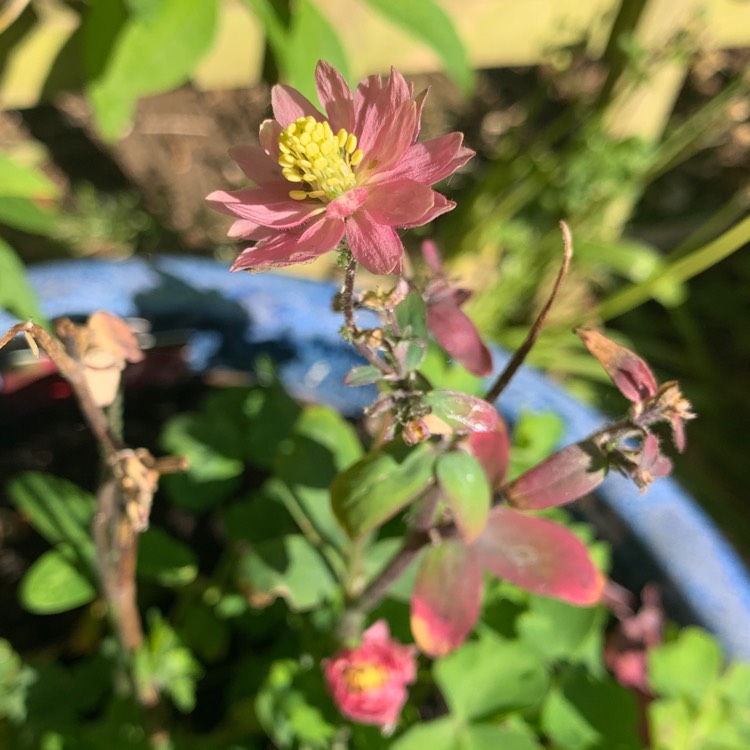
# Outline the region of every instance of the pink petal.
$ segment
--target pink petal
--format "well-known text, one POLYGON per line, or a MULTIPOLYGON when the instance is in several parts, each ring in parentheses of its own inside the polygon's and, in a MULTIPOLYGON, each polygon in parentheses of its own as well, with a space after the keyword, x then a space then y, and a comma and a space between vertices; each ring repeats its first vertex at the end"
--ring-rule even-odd
POLYGON ((408 179, 398 179, 391 182, 381 183, 368 188, 368 194, 366 206, 368 212, 374 221, 379 224, 395 226, 402 226, 419 220, 433 207, 433 197, 434 193, 430 188, 408 179))
POLYGON ((618 344, 596 331, 589 329, 577 329, 577 333, 593 356, 598 360, 621 393, 631 401, 637 403, 657 393, 658 388, 656 380, 650 369, 643 359, 628 349, 618 344))
POLYGON ((252 221, 260 225, 277 229, 289 229, 297 226, 324 210, 324 205, 316 201, 295 201, 289 197, 289 189, 286 184, 249 188, 236 191, 216 191, 208 196, 206 200, 218 207, 222 205, 235 216, 252 221))
POLYGON ((319 99, 325 110, 334 133, 343 128, 351 134, 354 130, 354 108, 351 91, 343 77, 333 66, 324 61, 319 61, 315 73, 316 88, 319 99))
POLYGON ((268 156, 276 163, 280 154, 278 146, 279 137, 282 131, 281 125, 275 120, 268 120, 262 121, 259 131, 259 141, 261 146, 268 156))
POLYGON ((335 248, 343 236, 344 230, 344 222, 321 218, 308 225, 303 230, 280 232, 273 238, 254 247, 245 249, 236 260, 231 269, 233 271, 245 269, 258 270, 309 262, 326 252, 335 248))
POLYGON ((401 75, 394 71, 383 86, 379 77, 370 77, 359 85, 354 95, 355 129, 364 157, 361 169, 374 169, 384 171, 396 163, 413 142, 417 132, 417 106, 411 99, 410 88, 401 75))
POLYGON ((603 482, 608 472, 608 462, 598 447, 589 440, 567 446, 546 459, 523 474, 503 489, 505 496, 514 507, 535 510, 569 503, 591 492, 603 482))
POLYGON ((230 148, 229 154, 242 170, 246 176, 259 186, 270 183, 286 182, 281 174, 280 168, 277 162, 267 154, 266 150, 257 146, 246 145, 230 148))
POLYGON ((239 238, 249 240, 258 240, 267 239, 275 234, 275 230, 271 230, 267 227, 263 227, 254 222, 244 219, 237 219, 230 227, 228 231, 228 237, 234 239, 239 238))
POLYGON ((606 579, 595 567, 584 544, 574 534, 558 524, 505 507, 497 506, 492 510, 485 530, 475 545, 483 566, 493 574, 533 593, 554 597, 575 605, 589 606, 599 601, 606 579))
POLYGON ((450 175, 466 163, 476 152, 462 146, 463 134, 455 132, 425 142, 412 144, 395 167, 387 173, 378 175, 377 180, 399 176, 407 177, 427 185, 432 185, 450 175))
POLYGON ((311 116, 322 122, 325 118, 310 101, 294 88, 281 84, 276 84, 272 89, 271 95, 272 107, 275 119, 283 129, 300 117, 311 116))
POLYGON ((433 191, 433 206, 418 220, 412 223, 401 225, 405 228, 409 228, 423 225, 428 223, 443 214, 455 208, 456 204, 455 202, 447 199, 439 193, 433 191))
POLYGON ((449 355, 456 359, 470 372, 479 376, 486 376, 492 372, 492 358, 488 349, 483 343, 473 322, 449 299, 444 302, 428 304, 427 309, 427 322, 429 330, 434 334, 438 342, 446 351, 449 355))
POLYGON ((363 187, 358 187, 349 190, 328 204, 326 208, 326 213, 328 217, 336 219, 346 219, 359 210, 368 198, 368 189, 363 187))
POLYGON ((462 644, 476 623, 480 611, 483 581, 481 568, 471 547, 455 541, 445 541, 429 548, 423 559, 412 594, 411 607, 411 628, 414 639, 421 651, 432 657, 444 656, 462 644))
POLYGON ((375 274, 386 274, 398 272, 404 252, 404 248, 393 227, 375 223, 364 208, 346 220, 346 236, 348 245, 354 257, 365 269, 375 274))

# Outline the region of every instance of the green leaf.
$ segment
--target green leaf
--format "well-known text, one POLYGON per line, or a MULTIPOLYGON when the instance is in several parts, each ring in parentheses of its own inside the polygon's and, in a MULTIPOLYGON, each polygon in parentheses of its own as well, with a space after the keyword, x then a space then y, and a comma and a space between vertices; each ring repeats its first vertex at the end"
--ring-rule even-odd
POLYGON ((471 455, 463 451, 453 451, 439 456, 436 462, 436 475, 454 519, 464 540, 469 543, 478 537, 485 527, 490 507, 492 492, 481 464, 471 455))
POLYGON ((90 580, 68 561, 68 557, 55 548, 46 552, 34 562, 22 579, 20 586, 20 600, 25 609, 36 614, 54 614, 67 611, 88 603, 96 597, 96 590, 90 580))
POLYGON ((426 307, 422 295, 415 291, 412 291, 397 305, 394 311, 399 327, 401 335, 414 339, 422 341, 427 340, 427 326, 426 307))
POLYGON ((406 732, 391 746, 391 750, 443 750, 458 750, 458 733, 461 727, 451 716, 431 721, 414 725, 406 732))
POLYGON ((589 659, 590 641, 594 640, 597 645, 601 646, 601 625, 605 611, 595 608, 577 607, 555 599, 531 595, 529 599, 529 609, 518 618, 517 627, 519 637, 536 651, 545 661, 550 662, 565 660, 573 662, 585 661, 589 659))
POLYGON ((331 498, 334 514, 350 538, 358 538, 371 531, 398 512, 425 490, 431 482, 434 456, 429 446, 423 444, 400 461, 388 452, 380 451, 369 455, 336 477, 331 486, 331 498))
POLYGON ((8 641, 0 638, 0 720, 6 719, 15 724, 23 724, 27 714, 27 697, 30 687, 37 679, 35 671, 23 663, 8 641))
POLYGON ((346 375, 344 381, 347 386, 358 386, 369 385, 377 382, 382 378, 382 373, 379 368, 373 365, 354 366, 346 375))
POLYGON ((26 165, 12 158, 6 153, 0 152, 0 197, 19 197, 37 199, 54 199, 59 197, 60 191, 57 185, 40 170, 26 165))
POLYGON ((157 612, 153 611, 149 613, 149 630, 146 642, 135 654, 134 669, 136 679, 140 686, 140 693, 148 693, 153 688, 169 695, 177 708, 186 714, 195 707, 195 683, 201 672, 200 666, 172 628, 163 619, 157 612))
POLYGON ((608 676, 597 679, 578 666, 561 671, 559 686, 551 691, 542 709, 542 728, 554 741, 564 747, 598 750, 641 750, 642 744, 638 735, 638 716, 634 696, 608 676))
POLYGON ((657 700, 650 704, 648 710, 650 735, 658 750, 678 750, 693 747, 691 740, 692 728, 695 717, 683 699, 677 698, 665 700, 657 700))
POLYGON ((354 427, 336 412, 329 408, 322 406, 311 406, 304 410, 294 426, 294 434, 305 437, 327 448, 331 455, 336 471, 342 471, 346 469, 362 457, 363 453, 362 447, 354 427))
POLYGON ((238 584, 254 607, 269 606, 277 597, 283 597, 290 608, 296 611, 308 611, 319 606, 333 594, 335 582, 329 569, 318 551, 302 535, 289 535, 256 544, 240 558, 238 565, 238 584))
POLYGON ((656 693, 665 697, 685 697, 699 706, 708 688, 719 678, 723 660, 721 649, 717 641, 702 629, 695 627, 688 627, 681 630, 677 640, 652 649, 648 654, 649 676, 649 683, 656 693))
POLYGON ((542 750, 542 746, 531 737, 528 732, 516 728, 484 723, 480 724, 469 724, 461 729, 458 747, 462 750, 516 750, 542 750))
POLYGON ((534 706, 541 701, 547 688, 548 676, 545 667, 537 655, 526 645, 517 641, 505 641, 489 633, 484 633, 480 641, 467 643, 435 664, 434 671, 435 679, 453 713, 465 719, 476 719, 484 717, 494 712, 534 706))
POLYGON ((51 235, 55 232, 60 218, 58 212, 47 207, 40 206, 32 200, 22 197, 10 197, 0 196, 0 223, 32 234, 51 235))
POLYGON ((259 468, 270 469, 273 465, 275 456, 280 445, 289 435, 297 423, 301 412, 299 404, 289 395, 280 383, 274 381, 269 386, 246 389, 224 389, 211 396, 204 405, 203 411, 211 414, 225 423, 237 424, 239 428, 238 444, 241 450, 240 456, 259 468))
POLYGON ((289 45, 289 37, 288 30, 276 8, 271 0, 244 0, 245 4, 260 21, 264 28, 281 78, 288 79, 287 72, 287 52, 289 45))
POLYGON ((244 462, 238 457, 240 433, 236 423, 218 419, 214 415, 203 413, 183 413, 176 415, 169 420, 162 431, 159 441, 161 446, 166 452, 187 457, 189 464, 187 471, 177 474, 164 475, 161 481, 174 503, 194 511, 202 511, 220 502, 235 489, 244 470, 244 462))
POLYGON ((302 93, 312 102, 316 102, 317 96, 314 79, 314 73, 318 61, 322 59, 333 65, 348 80, 350 75, 347 57, 335 28, 310 0, 296 0, 291 7, 292 12, 287 44, 283 52, 284 62, 282 66, 288 83, 302 93))
POLYGON ((90 85, 89 93, 98 129, 105 139, 112 141, 120 135, 130 120, 137 98, 166 91, 186 82, 198 62, 209 49, 215 32, 217 16, 217 4, 215 0, 162 0, 158 6, 145 15, 136 15, 127 21, 118 35, 102 75, 90 85))
POLYGON ((334 739, 337 733, 337 726, 328 721, 322 708, 327 700, 320 670, 312 659, 309 664, 291 659, 274 661, 255 701, 255 712, 262 727, 273 741, 274 747, 285 748, 299 747, 314 750, 325 750, 335 746, 334 739))
POLYGON ((33 319, 40 324, 44 324, 46 320, 39 306, 35 293, 27 280, 25 268, 14 250, 0 238, 0 307, 7 310, 21 320, 33 319))
POLYGON ((472 92, 474 85, 472 68, 469 62, 466 50, 455 28, 455 24, 440 4, 432 0, 421 0, 417 2, 405 2, 401 0, 366 0, 369 5, 414 36, 431 47, 441 59, 448 73, 464 94, 468 95, 472 92))
POLYGON ((61 551, 70 563, 79 562, 93 572, 95 568, 95 552, 91 534, 91 523, 96 505, 94 497, 69 481, 40 472, 25 472, 14 477, 8 484, 8 493, 17 509, 29 519, 36 530, 52 545, 62 544, 66 545, 61 551))
POLYGON ((172 587, 184 586, 194 581, 198 573, 197 560, 195 554, 188 546, 172 537, 159 527, 151 526, 147 531, 140 535, 139 540, 137 567, 138 574, 157 581, 163 586, 172 587))

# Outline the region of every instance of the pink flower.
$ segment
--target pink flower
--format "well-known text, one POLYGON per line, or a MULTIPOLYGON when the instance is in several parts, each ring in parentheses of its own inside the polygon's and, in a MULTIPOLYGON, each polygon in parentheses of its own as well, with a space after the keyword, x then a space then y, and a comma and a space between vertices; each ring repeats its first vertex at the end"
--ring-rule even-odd
POLYGON ((456 205, 430 187, 459 169, 474 153, 462 145, 462 134, 455 132, 417 144, 425 93, 413 98, 412 86, 394 69, 384 82, 378 75, 366 78, 352 94, 340 73, 323 60, 316 66, 316 88, 326 116, 295 89, 279 84, 272 89, 273 120, 262 122, 259 135, 260 146, 241 146, 229 153, 256 186, 232 192, 216 191, 206 198, 215 208, 236 218, 228 235, 256 242, 241 253, 232 269, 264 269, 311 261, 345 241, 355 259, 371 272, 381 274, 399 271, 404 248, 394 228, 421 226, 456 205))
POLYGON ((322 664, 326 680, 335 703, 343 715, 356 722, 381 726, 386 734, 395 727, 408 695, 406 685, 413 683, 416 678, 415 647, 405 646, 391 639, 387 622, 380 620, 364 632, 361 644, 353 649, 346 649, 322 664))

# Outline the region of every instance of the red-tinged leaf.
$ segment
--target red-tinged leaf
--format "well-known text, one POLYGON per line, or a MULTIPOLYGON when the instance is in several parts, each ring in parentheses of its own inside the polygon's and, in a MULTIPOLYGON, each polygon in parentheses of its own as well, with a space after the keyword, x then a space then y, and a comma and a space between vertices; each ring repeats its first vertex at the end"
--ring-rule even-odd
POLYGON ((658 387, 655 377, 645 361, 633 352, 609 339, 596 331, 589 329, 577 329, 576 332, 591 353, 601 364, 618 389, 631 401, 637 403, 657 393, 658 387))
POLYGON ((427 326, 434 335, 438 342, 449 355, 460 362, 470 372, 478 376, 486 376, 492 372, 492 358, 488 349, 482 341, 474 324, 470 319, 456 304, 451 297, 438 302, 427 304, 427 326))
POLYGON ((463 446, 481 463, 492 489, 498 487, 505 477, 509 461, 510 443, 508 433, 504 421, 500 420, 495 430, 487 432, 473 432, 462 442, 463 446))
POLYGON ((535 510, 566 504, 589 493, 602 483, 608 473, 608 463, 606 458, 592 441, 588 440, 565 447, 526 472, 503 489, 504 495, 515 508, 535 510))
POLYGON ((442 454, 436 461, 436 475, 446 502, 452 513, 454 521, 459 530, 464 541, 470 543, 480 535, 486 524, 491 502, 491 489, 482 465, 470 454, 460 451, 442 454))
POLYGON ((493 574, 533 593, 554 597, 575 605, 589 606, 599 601, 606 579, 596 568, 584 544, 572 532, 553 522, 498 505, 491 511, 485 531, 473 546, 478 552, 483 567, 493 574))
POLYGON ((495 430, 500 421, 500 417, 494 407, 486 401, 458 391, 446 390, 435 390, 425 394, 422 401, 431 408, 431 413, 424 418, 433 434, 449 434, 455 432, 485 432, 495 430))
POLYGON ((473 548, 456 541, 446 541, 429 548, 423 559, 412 594, 411 609, 411 627, 415 642, 423 653, 433 657, 444 656, 462 644, 478 619, 481 604, 482 588, 482 571, 473 548))

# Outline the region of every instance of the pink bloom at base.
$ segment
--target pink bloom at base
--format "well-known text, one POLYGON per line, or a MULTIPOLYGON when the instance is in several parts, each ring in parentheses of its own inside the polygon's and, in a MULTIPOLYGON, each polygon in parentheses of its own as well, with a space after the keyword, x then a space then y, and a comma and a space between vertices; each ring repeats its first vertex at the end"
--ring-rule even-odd
POLYGON ((385 734, 393 731, 408 696, 407 685, 413 683, 416 677, 415 647, 403 645, 391 639, 387 622, 380 620, 364 632, 361 644, 355 648, 343 650, 331 659, 325 660, 322 664, 328 687, 338 708, 344 716, 356 722, 381 726, 385 734))
POLYGON ((475 152, 462 146, 462 134, 455 132, 417 144, 425 92, 414 98, 412 86, 394 69, 386 80, 377 75, 366 78, 353 94, 339 72, 328 63, 320 61, 315 74, 317 92, 326 116, 296 90, 278 83, 272 90, 273 119, 262 122, 259 135, 260 146, 240 146, 229 153, 256 186, 236 191, 216 191, 206 198, 215 208, 236 218, 228 236, 255 241, 236 260, 231 270, 260 270, 311 261, 345 241, 355 259, 373 274, 399 272, 404 249, 395 228, 420 227, 456 205, 430 187, 463 166, 475 152))

